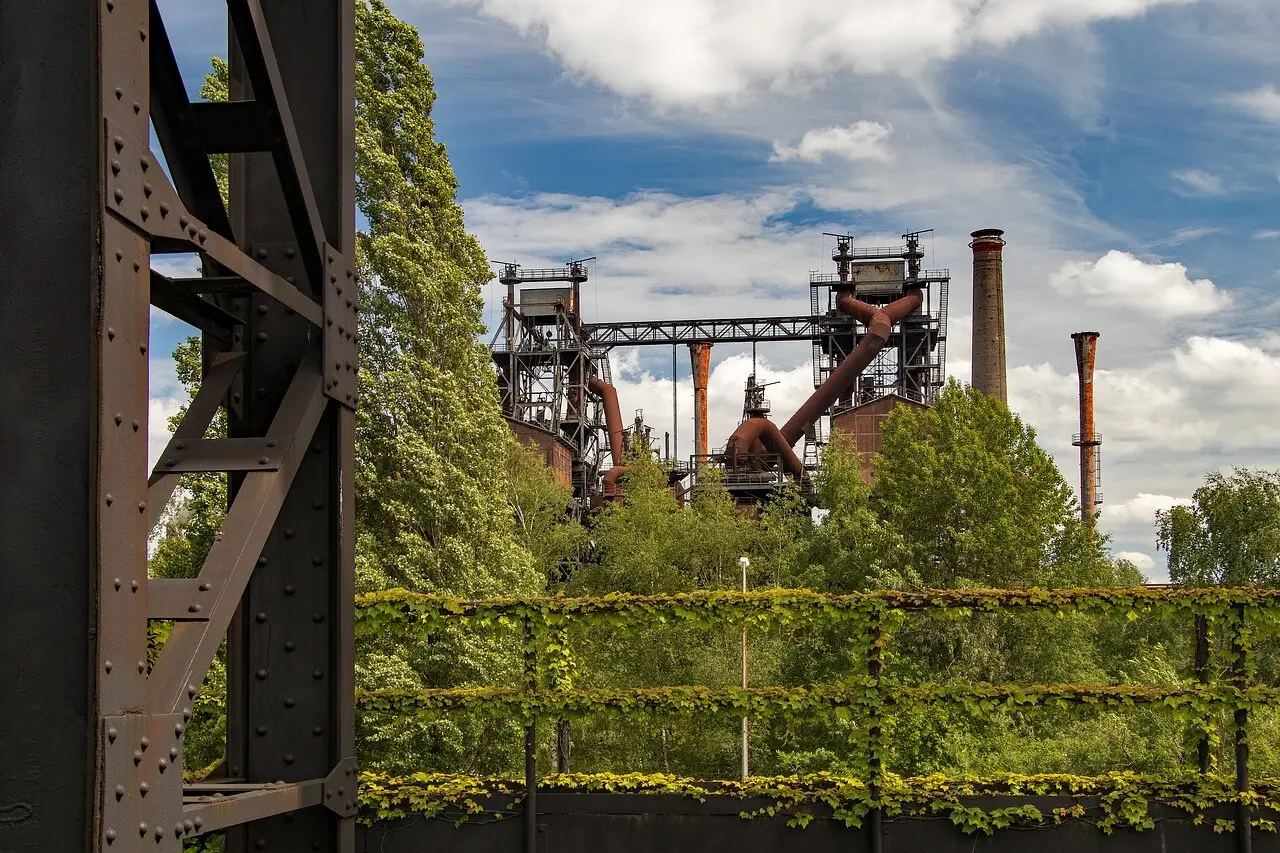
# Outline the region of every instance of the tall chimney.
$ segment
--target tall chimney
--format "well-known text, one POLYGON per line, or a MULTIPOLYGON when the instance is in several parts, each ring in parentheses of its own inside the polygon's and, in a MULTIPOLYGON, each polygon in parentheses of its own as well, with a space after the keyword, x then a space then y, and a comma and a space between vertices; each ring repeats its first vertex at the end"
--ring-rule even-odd
POLYGON ((694 390, 695 456, 706 457, 709 453, 708 428, 708 400, 707 391, 709 379, 710 363, 712 343, 690 343, 689 347, 691 356, 694 390))
POLYGON ((985 229, 972 232, 973 276, 972 386, 988 395, 997 397, 1007 404, 1006 360, 1006 344, 1003 291, 1002 250, 1005 244, 1001 229, 985 229))
POLYGON ((1093 388, 1098 332, 1078 332, 1071 335, 1075 345, 1079 387, 1079 433, 1073 436, 1073 445, 1080 447, 1080 499, 1082 520, 1091 527, 1095 524, 1097 505, 1101 503, 1101 496, 1097 489, 1099 482, 1099 458, 1102 435, 1095 430, 1094 395, 1093 388))

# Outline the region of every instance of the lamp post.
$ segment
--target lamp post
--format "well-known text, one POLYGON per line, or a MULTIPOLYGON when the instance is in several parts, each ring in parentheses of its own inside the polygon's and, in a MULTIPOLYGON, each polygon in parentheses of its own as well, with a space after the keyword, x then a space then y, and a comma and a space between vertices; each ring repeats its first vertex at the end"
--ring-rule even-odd
MULTIPOLYGON (((742 781, 746 781, 749 774, 748 743, 748 718, 745 714, 742 718, 742 781)), ((744 620, 742 635, 742 687, 745 692, 748 686, 748 629, 744 620)), ((742 572, 742 593, 747 592, 747 571, 751 561, 745 556, 741 556, 738 561, 742 572)))

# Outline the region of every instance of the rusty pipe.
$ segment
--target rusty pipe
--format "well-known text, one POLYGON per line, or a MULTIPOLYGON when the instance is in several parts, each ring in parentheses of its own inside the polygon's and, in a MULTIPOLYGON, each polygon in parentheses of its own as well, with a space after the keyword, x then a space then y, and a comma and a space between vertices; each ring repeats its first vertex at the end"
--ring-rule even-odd
POLYGON ((1097 470, 1098 450, 1101 440, 1096 431, 1094 404, 1094 378, 1098 332, 1078 332, 1071 335, 1074 342, 1078 372, 1079 400, 1079 437, 1074 443, 1080 447, 1080 500, 1082 520, 1092 528, 1095 522, 1097 511, 1097 470))
POLYGON ((911 287, 902 297, 876 311, 867 324, 868 332, 849 355, 784 425, 779 432, 790 448, 803 436, 807 427, 814 422, 837 400, 851 389, 858 377, 887 342, 895 323, 919 308, 923 300, 923 294, 919 287, 911 287))
POLYGON ((605 409, 606 425, 609 436, 610 450, 614 466, 622 465, 625 455, 625 444, 624 433, 616 389, 610 384, 597 377, 591 377, 588 382, 588 388, 600 397, 605 409))
POLYGON ((750 456, 754 447, 761 444, 767 449, 780 455, 784 469, 798 479, 802 479, 805 472, 804 466, 792 447, 775 424, 765 417, 746 419, 733 433, 726 446, 726 456, 750 456))
POLYGON ((709 453, 708 420, 708 390, 710 368, 711 344, 703 342, 689 344, 692 366, 694 393, 695 421, 695 454, 700 457, 706 457, 709 453))
POLYGON ((865 325, 869 325, 877 311, 877 307, 856 298, 851 292, 843 291, 837 295, 837 306, 842 312, 865 325))
POLYGON ((615 465, 606 472, 603 477, 603 481, 602 494, 606 500, 610 500, 614 499, 620 495, 621 490, 618 482, 621 476, 627 472, 628 467, 624 465, 615 465))

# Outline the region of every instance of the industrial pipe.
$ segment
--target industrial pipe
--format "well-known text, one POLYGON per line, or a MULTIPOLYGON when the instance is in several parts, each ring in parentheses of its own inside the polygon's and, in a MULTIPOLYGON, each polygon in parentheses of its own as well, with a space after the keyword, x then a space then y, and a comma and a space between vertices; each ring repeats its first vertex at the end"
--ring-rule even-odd
POLYGON ((1096 432, 1093 382, 1095 369, 1097 341, 1099 337, 1098 332, 1078 332, 1071 335, 1074 342, 1078 372, 1079 400, 1079 433, 1072 442, 1080 448, 1080 499, 1082 519, 1092 529, 1097 515, 1098 455, 1102 437, 1096 432))
POLYGON ((616 389, 610 384, 597 377, 591 377, 588 382, 588 389, 600 397, 604 406, 607 431, 609 435, 610 452, 614 466, 606 472, 603 479, 603 493, 605 498, 614 498, 619 494, 618 480, 627 470, 623 463, 625 456, 625 437, 616 389))
POLYGON ((877 310, 875 306, 857 299, 853 294, 847 291, 841 291, 837 297, 837 307, 846 314, 865 325, 870 324, 877 310))
POLYGON ((803 478, 805 471, 804 466, 792 447, 775 424, 766 418, 761 417, 749 419, 740 424, 728 441, 725 452, 727 456, 733 457, 755 455, 754 448, 762 446, 769 451, 779 454, 784 469, 798 479, 803 478))
POLYGON ((852 388, 858 377, 887 342, 895 324, 920 307, 924 296, 919 286, 909 288, 904 296, 876 311, 866 324, 869 331, 852 351, 779 431, 789 448, 803 436, 807 427, 814 422, 835 402, 852 388))
POLYGON ((972 233, 973 269, 972 387, 1007 404, 1006 347, 1005 316, 1003 294, 1003 232, 999 229, 983 229, 972 233))
POLYGON ((695 415, 695 455, 704 458, 709 455, 708 420, 708 401, 707 392, 709 380, 711 348, 711 343, 691 343, 689 346, 691 357, 693 376, 695 415))

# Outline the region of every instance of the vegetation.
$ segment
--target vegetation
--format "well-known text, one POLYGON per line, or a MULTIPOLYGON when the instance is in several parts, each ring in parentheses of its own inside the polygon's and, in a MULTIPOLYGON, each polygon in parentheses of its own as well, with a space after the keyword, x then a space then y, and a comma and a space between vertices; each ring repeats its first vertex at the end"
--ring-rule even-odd
MULTIPOLYGON (((480 284, 489 278, 485 255, 464 227, 454 175, 430 119, 435 96, 417 33, 376 0, 357 3, 357 201, 368 227, 359 234, 357 260, 363 288, 361 398, 356 430, 356 580, 377 630, 362 631, 357 662, 362 767, 383 774, 516 774, 522 762, 523 714, 536 707, 509 690, 524 681, 524 652, 535 650, 557 666, 544 672, 546 686, 579 691, 579 703, 542 708, 567 715, 633 687, 672 687, 637 712, 581 715, 572 721, 573 770, 586 773, 622 772, 736 778, 740 759, 739 712, 751 711, 752 772, 763 776, 823 773, 866 780, 872 753, 896 774, 1183 774, 1194 739, 1208 733, 1218 769, 1231 766, 1221 714, 1206 729, 1185 703, 1089 701, 1074 707, 1028 700, 1032 684, 1069 684, 1072 697, 1130 696, 1151 684, 1172 691, 1195 683, 1188 611, 1173 608, 1130 619, 1127 611, 1068 607, 993 609, 974 604, 958 619, 915 610, 883 618, 874 609, 846 619, 647 618, 639 629, 606 617, 549 622, 533 641, 520 620, 430 620, 431 636, 374 617, 414 602, 504 597, 643 595, 711 596, 741 588, 740 557, 750 559, 746 585, 768 603, 782 589, 809 589, 821 601, 873 591, 901 596, 923 589, 975 590, 1131 587, 1142 580, 1133 565, 1107 558, 1107 542, 1082 523, 1073 493, 1030 429, 998 401, 952 382, 928 412, 899 408, 886 421, 871 484, 852 441, 838 437, 826 452, 815 486, 825 515, 815 524, 800 493, 785 489, 756 514, 741 512, 725 488, 706 478, 688 502, 680 501, 647 451, 631 454, 623 495, 582 525, 569 511, 571 496, 531 449, 517 445, 503 422, 488 354, 480 345, 480 284), (901 702, 882 710, 883 730, 872 736, 849 708, 809 700, 856 692, 866 704, 876 695, 875 676, 915 697, 924 687, 957 697, 975 684, 1012 685, 986 702, 901 702), (793 713, 766 717, 739 692, 745 629, 751 685, 793 700, 793 713), (467 701, 444 701, 440 688, 467 688, 467 701)), ((1175 581, 1192 586, 1275 585, 1280 576, 1280 473, 1239 471, 1209 477, 1191 505, 1160 513, 1157 530, 1175 581)), ((217 533, 228 497, 224 476, 187 475, 152 544, 152 576, 192 577, 217 533)), ((220 754, 226 719, 216 701, 198 707, 186 745, 188 768, 207 764, 220 754)), ((175 352, 179 376, 190 389, 200 380, 199 342, 192 338, 175 352)), ((1265 681, 1280 673, 1275 639, 1254 636, 1256 668, 1265 681)), ((1260 728, 1252 737, 1256 767, 1280 763, 1280 740, 1260 728)), ((226 98, 227 64, 216 59, 202 95, 226 98)), ((554 766, 554 732, 546 725, 539 762, 554 766)), ((220 657, 203 694, 216 696, 226 683, 220 657)), ((865 810, 866 785, 841 800, 865 810)), ((1230 652, 1222 632, 1214 636, 1216 662, 1230 652)), ((226 162, 216 161, 219 184, 227 192, 226 162)))

